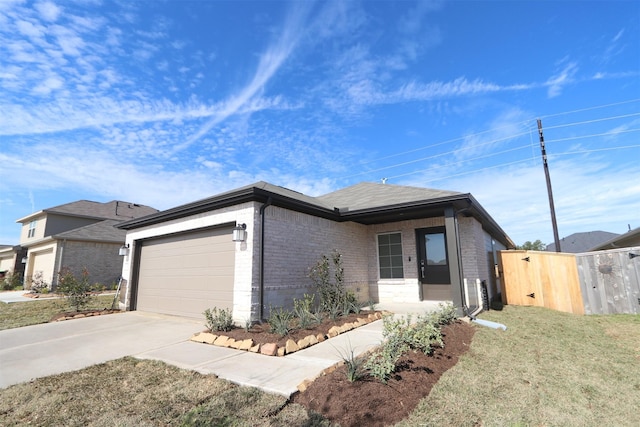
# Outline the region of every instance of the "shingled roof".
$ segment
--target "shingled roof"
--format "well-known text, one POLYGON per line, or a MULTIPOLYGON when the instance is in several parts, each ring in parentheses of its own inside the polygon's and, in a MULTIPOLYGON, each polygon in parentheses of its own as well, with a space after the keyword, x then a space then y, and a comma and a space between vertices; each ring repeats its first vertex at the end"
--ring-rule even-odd
POLYGON ((126 232, 114 226, 122 221, 115 220, 105 220, 99 222, 71 230, 52 236, 53 238, 60 239, 87 241, 104 242, 121 243, 125 242, 126 232))
POLYGON ((248 202, 257 202, 280 207, 340 222, 352 221, 364 224, 373 224, 444 215, 445 208, 451 208, 466 215, 473 215, 503 243, 508 247, 514 247, 513 242, 476 200, 471 194, 423 188, 376 183, 361 183, 317 197, 310 196, 279 186, 260 181, 260 182, 222 193, 215 196, 159 212, 144 218, 128 220, 116 226, 120 229, 130 230, 203 213, 248 202))
POLYGON ((122 221, 141 217, 156 213, 159 211, 148 206, 116 200, 104 203, 85 200, 81 200, 45 209, 31 214, 25 217, 19 219, 15 222, 23 223, 28 221, 35 217, 45 213, 60 214, 70 216, 100 219, 110 219, 122 221))
POLYGON ((448 197, 464 195, 463 193, 433 189, 385 184, 364 182, 315 198, 327 206, 335 207, 341 210, 359 210, 376 208, 384 206, 392 206, 438 199, 448 197))

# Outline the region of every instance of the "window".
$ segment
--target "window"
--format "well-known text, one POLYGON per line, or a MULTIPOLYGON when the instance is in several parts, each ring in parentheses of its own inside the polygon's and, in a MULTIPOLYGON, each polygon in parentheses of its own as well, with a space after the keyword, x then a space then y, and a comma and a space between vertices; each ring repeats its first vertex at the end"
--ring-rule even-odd
POLYGON ((391 234, 384 234, 378 235, 378 249, 379 263, 380 279, 391 279, 404 278, 403 267, 402 244, 401 233, 393 233, 391 234))
POLYGON ((29 227, 28 234, 28 238, 34 237, 35 236, 37 221, 35 220, 30 222, 29 227))

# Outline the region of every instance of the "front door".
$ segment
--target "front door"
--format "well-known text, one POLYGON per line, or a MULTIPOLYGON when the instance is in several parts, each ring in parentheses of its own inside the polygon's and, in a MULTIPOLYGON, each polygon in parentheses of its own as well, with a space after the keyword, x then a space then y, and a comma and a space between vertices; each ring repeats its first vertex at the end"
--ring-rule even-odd
POLYGON ((416 230, 418 265, 418 276, 423 288, 422 290, 423 300, 451 300, 451 283, 447 250, 445 227, 431 227, 416 230))

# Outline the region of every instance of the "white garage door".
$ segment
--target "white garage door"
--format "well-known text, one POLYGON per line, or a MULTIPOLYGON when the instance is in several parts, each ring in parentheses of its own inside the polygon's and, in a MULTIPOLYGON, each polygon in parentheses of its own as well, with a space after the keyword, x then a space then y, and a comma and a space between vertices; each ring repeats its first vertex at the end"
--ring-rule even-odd
POLYGON ((232 228, 223 228, 171 236, 145 241, 141 247, 136 306, 138 310, 204 319, 203 313, 206 309, 215 307, 232 309, 233 299, 235 244, 232 240, 232 228))
POLYGON ((51 276, 54 269, 54 257, 53 248, 47 250, 39 252, 31 253, 29 257, 30 266, 28 275, 32 277, 32 279, 44 281, 47 285, 51 285, 53 277, 51 276))

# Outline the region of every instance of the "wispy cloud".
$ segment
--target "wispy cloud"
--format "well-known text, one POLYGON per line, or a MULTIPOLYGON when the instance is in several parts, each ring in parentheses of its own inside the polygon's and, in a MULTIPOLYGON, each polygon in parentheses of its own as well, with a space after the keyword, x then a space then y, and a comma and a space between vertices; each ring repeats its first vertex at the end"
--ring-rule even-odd
MULTIPOLYGON (((548 88, 547 93, 549 98, 553 98, 559 96, 562 92, 564 86, 574 83, 575 76, 578 70, 578 65, 574 62, 570 62, 562 65, 561 69, 555 74, 549 78, 545 84, 548 88)), ((561 61, 566 63, 566 60, 561 61)))

